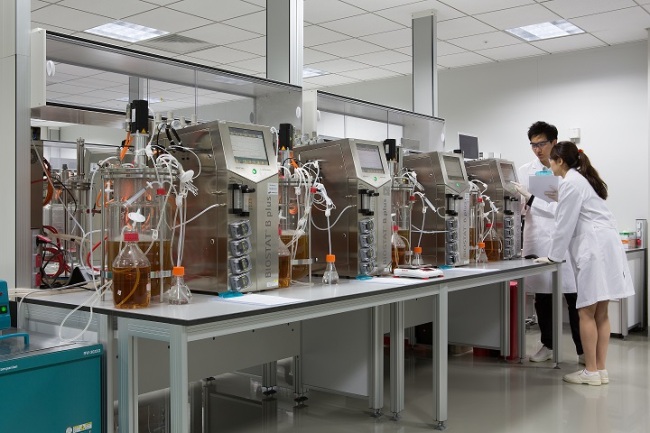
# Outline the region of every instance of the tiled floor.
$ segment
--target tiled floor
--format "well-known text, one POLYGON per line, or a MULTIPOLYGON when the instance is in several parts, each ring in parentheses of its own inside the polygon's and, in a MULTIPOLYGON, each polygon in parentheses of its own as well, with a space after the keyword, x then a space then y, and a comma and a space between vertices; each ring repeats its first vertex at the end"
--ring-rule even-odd
MULTIPOLYGON (((479 358, 470 353, 449 357, 449 416, 446 432, 517 433, 580 432, 593 433, 610 432, 645 433, 650 431, 650 349, 648 337, 633 333, 627 340, 612 339, 609 352, 608 367, 611 383, 604 386, 571 385, 562 382, 562 374, 579 369, 569 335, 563 339, 564 359, 560 369, 553 369, 550 361, 539 364, 505 362, 496 358, 479 358)), ((262 396, 258 378, 233 374, 221 376, 211 384, 206 432, 310 432, 327 433, 348 432, 405 433, 430 432, 433 428, 431 383, 431 360, 424 351, 409 351, 406 362, 406 383, 405 410, 398 421, 392 421, 388 415, 378 418, 371 417, 365 400, 351 398, 314 391, 304 407, 295 408, 291 387, 281 387, 274 398, 266 399, 262 396)), ((528 354, 537 348, 538 332, 532 330, 527 335, 528 354)), ((389 394, 385 393, 385 411, 389 410, 389 394)), ((283 382, 283 370, 279 369, 279 383, 283 382)))

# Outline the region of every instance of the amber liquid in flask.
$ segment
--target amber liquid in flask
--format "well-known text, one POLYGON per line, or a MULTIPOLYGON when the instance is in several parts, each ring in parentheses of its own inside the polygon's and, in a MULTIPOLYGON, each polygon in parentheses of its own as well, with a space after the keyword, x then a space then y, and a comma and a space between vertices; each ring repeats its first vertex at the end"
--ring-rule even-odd
POLYGON ((143 308, 149 306, 151 293, 149 276, 151 271, 151 266, 145 267, 138 267, 120 268, 114 267, 112 272, 113 278, 113 297, 115 308, 128 309, 143 308))

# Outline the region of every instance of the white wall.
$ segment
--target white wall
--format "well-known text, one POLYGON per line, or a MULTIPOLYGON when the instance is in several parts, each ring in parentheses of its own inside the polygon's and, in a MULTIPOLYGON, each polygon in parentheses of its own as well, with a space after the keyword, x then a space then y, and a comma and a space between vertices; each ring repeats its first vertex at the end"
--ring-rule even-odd
MULTIPOLYGON (((461 132, 479 136, 480 151, 501 153, 502 157, 513 160, 518 166, 534 158, 526 134, 528 127, 537 120, 544 120, 558 127, 560 139, 567 139, 568 128, 581 128, 581 146, 609 186, 610 196, 608 203, 616 218, 621 229, 633 228, 635 218, 648 218, 648 49, 646 41, 596 49, 439 71, 439 116, 446 119, 446 149, 457 149, 457 133, 461 132), (637 199, 628 199, 632 192, 637 199)), ((403 95, 396 96, 393 92, 381 92, 402 79, 395 81, 384 80, 366 83, 356 91, 349 86, 325 89, 334 93, 343 89, 347 95, 383 104, 404 107, 403 95)))
POLYGON ((398 108, 410 111, 413 105, 412 100, 412 79, 409 74, 408 76, 404 76, 379 80, 363 82, 356 84, 352 84, 330 87, 322 90, 335 94, 398 108))

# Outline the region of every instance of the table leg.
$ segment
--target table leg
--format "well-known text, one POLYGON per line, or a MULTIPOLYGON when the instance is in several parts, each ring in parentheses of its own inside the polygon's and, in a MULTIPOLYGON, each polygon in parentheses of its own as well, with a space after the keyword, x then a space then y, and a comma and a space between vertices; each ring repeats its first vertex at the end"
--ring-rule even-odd
POLYGON ((369 385, 369 405, 371 410, 373 410, 373 416, 378 417, 382 415, 384 401, 384 383, 383 372, 384 368, 383 353, 383 319, 381 307, 372 307, 370 311, 371 325, 370 329, 371 335, 370 353, 371 359, 371 381, 369 385))
POLYGON ((404 361, 405 357, 404 342, 404 302, 395 302, 390 305, 390 336, 391 340, 390 349, 390 383, 391 405, 391 412, 393 416, 393 420, 397 420, 404 408, 404 361))
POLYGON ((448 415, 447 401, 448 395, 448 292, 446 286, 441 286, 438 296, 433 296, 433 309, 434 313, 432 338, 433 338, 432 352, 433 374, 433 392, 435 401, 434 406, 434 419, 437 423, 435 428, 439 430, 445 429, 448 415))
POLYGON ((524 279, 517 279, 517 315, 518 343, 519 355, 518 353, 519 362, 522 363, 525 357, 526 351, 525 323, 526 317, 525 313, 526 303, 524 284, 524 279))
POLYGON ((131 334, 129 329, 130 319, 118 318, 118 345, 119 367, 119 395, 118 406, 119 428, 119 432, 137 432, 137 427, 138 402, 137 383, 137 357, 135 339, 131 334))
POLYGON ((189 407, 189 389, 188 366, 187 337, 186 329, 182 326, 172 326, 170 328, 170 424, 172 433, 189 433, 190 424, 189 407))
POLYGON ((559 262, 555 267, 555 269, 552 273, 553 299, 553 344, 554 348, 553 353, 554 368, 559 368, 560 357, 562 345, 561 343, 562 329, 562 285, 560 268, 561 264, 559 262))
POLYGON ((501 327, 502 331, 501 340, 501 348, 500 353, 503 358, 510 356, 510 329, 511 325, 510 316, 510 288, 509 281, 505 281, 501 283, 503 300, 502 305, 503 313, 501 316, 503 321, 501 327))

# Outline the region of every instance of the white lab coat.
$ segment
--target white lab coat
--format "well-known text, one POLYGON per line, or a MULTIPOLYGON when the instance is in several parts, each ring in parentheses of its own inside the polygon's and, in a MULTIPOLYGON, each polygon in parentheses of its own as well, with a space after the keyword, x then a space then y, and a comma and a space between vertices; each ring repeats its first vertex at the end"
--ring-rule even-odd
POLYGON ((626 257, 613 216, 602 199, 597 194, 585 178, 574 169, 570 169, 559 188, 559 197, 555 219, 555 229, 552 235, 552 241, 548 256, 552 260, 562 260, 568 250, 575 270, 578 295, 576 309, 592 305, 600 301, 624 298, 634 295, 633 282, 626 257))
MULTIPOLYGON (((528 209, 525 216, 523 243, 523 256, 534 254, 540 257, 547 256, 551 243, 551 235, 555 227, 554 218, 556 203, 548 203, 540 198, 535 198, 532 208, 528 209)), ((537 293, 552 293, 552 276, 550 272, 544 274, 527 277, 524 280, 525 291, 537 293)), ((562 281, 562 293, 576 293, 576 288, 574 272, 567 253, 565 258, 566 262, 561 265, 562 281)), ((520 167, 518 171, 519 182, 527 189, 529 189, 529 177, 545 168, 538 158, 520 167)), ((522 197, 522 205, 526 205, 526 200, 522 197)))

